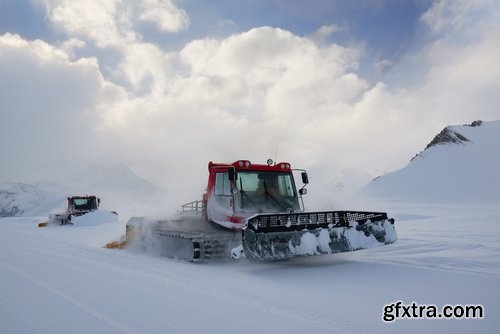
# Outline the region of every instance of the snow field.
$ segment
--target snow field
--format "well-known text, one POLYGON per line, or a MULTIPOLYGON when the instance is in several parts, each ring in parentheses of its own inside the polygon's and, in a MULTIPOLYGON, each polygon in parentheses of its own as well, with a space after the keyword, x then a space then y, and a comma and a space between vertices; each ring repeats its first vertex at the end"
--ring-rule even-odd
POLYGON ((364 251, 304 258, 279 263, 261 264, 242 259, 216 263, 194 264, 130 251, 110 250, 102 248, 105 243, 119 238, 124 231, 124 222, 114 221, 98 224, 92 219, 73 226, 54 226, 37 229, 38 218, 0 218, 0 333, 163 333, 167 332, 186 333, 204 332, 231 333, 396 333, 448 332, 461 333, 495 333, 500 326, 499 312, 500 252, 499 208, 494 206, 461 206, 390 203, 385 205, 396 220, 398 240, 395 244, 364 251), (482 304, 485 309, 485 319, 422 320, 404 319, 389 323, 382 322, 383 306, 399 300, 424 304, 482 304))

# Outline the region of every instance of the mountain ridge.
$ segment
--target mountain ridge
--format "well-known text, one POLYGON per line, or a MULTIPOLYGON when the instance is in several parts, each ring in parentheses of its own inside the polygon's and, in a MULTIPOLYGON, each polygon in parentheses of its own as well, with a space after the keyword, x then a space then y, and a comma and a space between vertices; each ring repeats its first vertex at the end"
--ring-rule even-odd
POLYGON ((96 195, 102 199, 103 208, 109 208, 109 210, 125 212, 131 214, 138 211, 149 203, 157 203, 169 193, 136 174, 126 164, 100 165, 88 165, 66 164, 60 168, 54 168, 49 164, 13 181, 0 182, 0 217, 13 216, 44 216, 55 211, 61 211, 65 209, 67 196, 91 194, 96 195))
POLYGON ((500 120, 495 121, 475 121, 468 125, 447 126, 429 142, 425 149, 412 158, 408 165, 399 170, 377 177, 360 191, 360 194, 372 197, 399 200, 436 201, 451 202, 483 202, 488 203, 498 201, 500 197, 500 179, 497 174, 500 169, 500 120))

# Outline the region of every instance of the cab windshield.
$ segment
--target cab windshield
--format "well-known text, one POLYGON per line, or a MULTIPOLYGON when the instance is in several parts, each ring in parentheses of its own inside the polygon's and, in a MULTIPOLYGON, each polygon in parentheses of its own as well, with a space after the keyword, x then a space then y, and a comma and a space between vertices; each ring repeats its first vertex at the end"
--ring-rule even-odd
POLYGON ((247 172, 238 172, 236 183, 236 187, 238 191, 235 196, 236 204, 236 209, 241 211, 262 212, 283 212, 300 210, 298 199, 292 174, 290 173, 249 171, 247 172))
POLYGON ((73 201, 74 208, 78 210, 93 210, 97 209, 97 205, 96 198, 91 197, 93 198, 74 198, 73 201))

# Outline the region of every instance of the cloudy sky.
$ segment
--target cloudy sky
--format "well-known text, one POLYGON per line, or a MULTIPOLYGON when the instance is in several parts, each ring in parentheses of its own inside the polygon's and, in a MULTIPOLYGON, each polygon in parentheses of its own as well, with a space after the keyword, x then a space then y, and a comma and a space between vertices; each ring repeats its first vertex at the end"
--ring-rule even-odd
POLYGON ((400 169, 446 125, 469 123, 475 119, 500 120, 500 2, 493 0, 353 0, 239 0, 194 1, 189 0, 0 0, 0 175, 9 176, 29 167, 56 161, 86 161, 102 163, 127 163, 143 175, 166 186, 183 175, 192 175, 194 180, 204 179, 208 160, 226 162, 242 158, 261 163, 270 157, 292 162, 297 167, 320 165, 358 166, 375 174, 400 169))

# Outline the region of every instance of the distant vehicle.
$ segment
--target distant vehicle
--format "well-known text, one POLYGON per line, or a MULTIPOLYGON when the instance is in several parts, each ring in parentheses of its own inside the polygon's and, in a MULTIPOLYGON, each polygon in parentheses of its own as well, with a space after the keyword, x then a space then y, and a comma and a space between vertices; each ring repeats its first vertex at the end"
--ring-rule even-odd
POLYGON ((275 163, 270 158, 267 164, 253 164, 247 160, 239 160, 232 163, 217 163, 209 162, 207 190, 201 201, 194 201, 183 206, 178 218, 171 220, 151 220, 141 217, 133 217, 127 222, 124 240, 107 244, 106 248, 124 248, 136 241, 143 244, 153 243, 160 244, 163 255, 190 261, 199 261, 223 257, 239 257, 243 254, 248 258, 260 261, 269 261, 282 260, 294 257, 345 252, 374 247, 395 242, 397 238, 394 226, 394 219, 389 219, 385 212, 332 211, 320 212, 305 212, 302 198, 307 192, 308 176, 305 170, 299 169, 294 171, 300 172, 303 185, 301 189, 296 188, 292 168, 288 162, 275 163))
POLYGON ((44 227, 50 224, 61 225, 73 224, 71 221, 73 216, 79 216, 95 211, 99 208, 100 204, 100 199, 93 195, 86 195, 82 196, 72 196, 67 198, 67 210, 63 213, 50 214, 48 221, 39 223, 37 227, 44 227))

